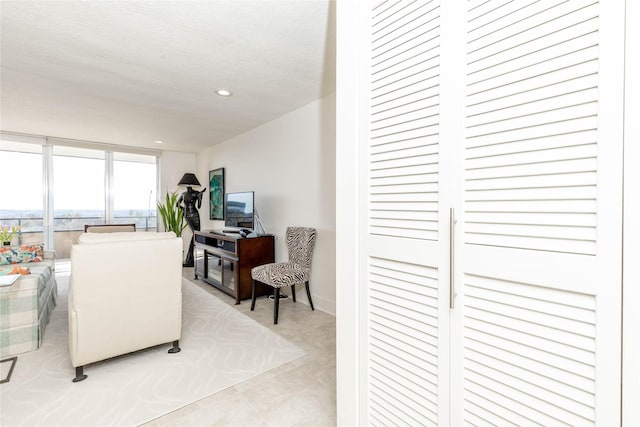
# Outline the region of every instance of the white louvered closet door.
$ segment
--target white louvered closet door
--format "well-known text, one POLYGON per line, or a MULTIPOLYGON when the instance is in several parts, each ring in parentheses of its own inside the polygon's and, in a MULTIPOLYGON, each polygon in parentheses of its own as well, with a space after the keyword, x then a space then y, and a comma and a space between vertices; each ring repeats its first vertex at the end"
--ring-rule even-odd
POLYGON ((372 4, 362 25, 361 109, 368 135, 361 147, 361 270, 365 279, 360 288, 361 422, 370 425, 618 425, 620 420, 622 140, 624 1, 583 0, 475 0, 461 3, 417 0, 386 0, 372 4), (449 213, 453 206, 457 220, 451 243, 449 213), (450 310, 450 268, 454 276, 454 308, 450 310))
POLYGON ((456 234, 456 329, 452 420, 453 424, 490 425, 619 425, 621 318, 622 107, 624 2, 540 0, 476 0, 468 2, 466 15, 465 130, 458 209, 460 213, 456 234))
POLYGON ((449 241, 448 222, 449 202, 439 188, 447 177, 439 131, 440 90, 440 1, 382 1, 375 4, 367 11, 371 13, 366 25, 362 51, 369 63, 362 71, 365 98, 368 135, 360 169, 367 172, 362 181, 362 192, 365 205, 363 269, 366 273, 366 289, 362 289, 363 327, 362 393, 366 425, 448 425, 448 286, 448 253, 449 241))

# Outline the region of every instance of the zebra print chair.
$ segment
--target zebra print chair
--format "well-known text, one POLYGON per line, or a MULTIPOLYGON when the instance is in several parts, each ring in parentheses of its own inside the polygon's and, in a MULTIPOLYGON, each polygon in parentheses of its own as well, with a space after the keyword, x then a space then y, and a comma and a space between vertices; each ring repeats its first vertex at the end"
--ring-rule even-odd
POLYGON ((315 228, 297 227, 288 227, 286 231, 286 242, 289 260, 288 262, 272 263, 254 267, 251 271, 252 279, 252 294, 251 311, 254 310, 256 298, 256 282, 264 283, 274 288, 274 324, 278 324, 278 317, 280 293, 281 288, 287 286, 291 287, 293 302, 296 302, 295 285, 304 282, 310 306, 314 311, 309 285, 312 258, 316 236, 315 228))

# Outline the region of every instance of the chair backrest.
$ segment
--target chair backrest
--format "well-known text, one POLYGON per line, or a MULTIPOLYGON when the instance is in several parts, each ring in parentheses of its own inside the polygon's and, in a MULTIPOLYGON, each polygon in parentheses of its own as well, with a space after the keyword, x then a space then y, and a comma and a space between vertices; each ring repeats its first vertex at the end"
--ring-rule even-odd
POLYGON ((311 264, 315 241, 316 239, 316 229, 305 227, 288 227, 286 233, 286 243, 289 257, 289 261, 311 268, 311 264))
POLYGON ((136 224, 85 224, 85 232, 98 233, 123 232, 136 232, 136 224))

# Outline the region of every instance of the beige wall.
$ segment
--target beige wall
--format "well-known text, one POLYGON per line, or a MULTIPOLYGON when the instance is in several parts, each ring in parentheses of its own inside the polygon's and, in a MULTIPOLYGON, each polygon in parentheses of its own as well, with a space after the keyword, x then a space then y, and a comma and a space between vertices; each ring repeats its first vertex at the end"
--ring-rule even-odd
MULTIPOLYGON (((313 261, 311 290, 315 307, 335 315, 335 95, 329 95, 275 120, 199 153, 197 159, 197 177, 204 186, 208 179, 208 170, 225 167, 225 192, 255 191, 256 207, 268 233, 276 234, 276 261, 283 261, 287 259, 284 235, 287 226, 310 226, 319 230, 313 261)), ((203 229, 220 229, 224 227, 223 221, 210 221, 208 211, 209 196, 207 192, 203 199, 205 203, 200 211, 203 229)), ((299 292, 300 300, 307 301, 303 292, 299 292)))
MULTIPOLYGON (((193 153, 187 153, 168 151, 163 151, 160 160, 160 186, 159 195, 161 201, 164 201, 166 193, 176 191, 181 194, 186 188, 176 186, 184 174, 188 172, 196 173, 196 155, 193 153)), ((183 234, 183 249, 188 251, 189 242, 192 236, 191 232, 188 227, 183 234)), ((203 175, 197 174, 200 182, 206 186, 207 177, 203 175)), ((200 216, 209 215, 207 209, 200 209, 200 216)), ((161 230, 162 228, 162 220, 158 216, 158 223, 161 230)))

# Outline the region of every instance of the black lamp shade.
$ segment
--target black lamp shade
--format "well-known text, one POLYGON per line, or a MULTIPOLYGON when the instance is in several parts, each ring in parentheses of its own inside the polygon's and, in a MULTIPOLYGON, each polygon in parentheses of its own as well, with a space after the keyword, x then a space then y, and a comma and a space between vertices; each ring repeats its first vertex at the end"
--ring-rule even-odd
POLYGON ((199 186, 201 185, 194 173, 185 173, 178 184, 178 186, 199 186))

